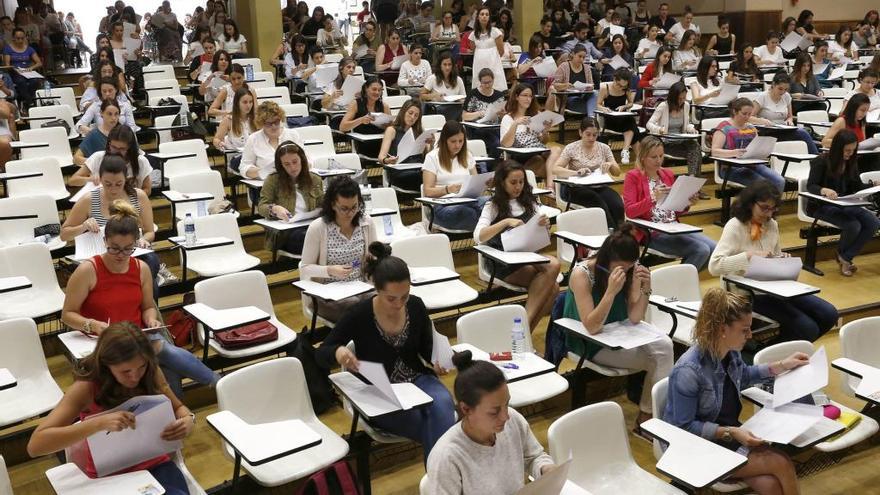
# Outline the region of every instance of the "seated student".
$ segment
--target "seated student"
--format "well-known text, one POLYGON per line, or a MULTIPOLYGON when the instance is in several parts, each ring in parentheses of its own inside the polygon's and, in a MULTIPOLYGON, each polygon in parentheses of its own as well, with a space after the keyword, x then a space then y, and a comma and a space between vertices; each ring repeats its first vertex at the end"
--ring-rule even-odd
MULTIPOLYGON (((306 69, 312 66, 310 53, 307 49, 307 45, 306 41, 302 36, 296 35, 290 41, 291 48, 284 53, 283 58, 276 64, 284 67, 284 71, 285 79, 290 80, 296 78, 302 78, 302 72, 306 69)), ((314 48, 321 50, 319 46, 314 48)), ((275 60, 272 65, 276 65, 275 60)), ((285 41, 282 45, 286 45, 285 41)))
POLYGON ((817 31, 812 24, 814 15, 812 11, 808 10, 802 10, 798 16, 796 24, 796 31, 801 35, 813 41, 823 39, 825 36, 817 31))
POLYGON ((699 61, 702 55, 696 43, 698 39, 697 35, 693 30, 688 30, 682 35, 681 42, 673 53, 673 68, 677 71, 695 71, 699 61))
POLYGON ((617 27, 622 25, 622 19, 619 13, 614 12, 611 17, 611 21, 609 25, 601 29, 598 39, 596 44, 597 48, 603 49, 607 48, 612 37, 611 31, 612 27, 617 27))
POLYGON ((136 187, 143 190, 148 198, 152 187, 151 174, 153 170, 147 158, 140 150, 134 132, 126 126, 115 126, 107 135, 105 144, 102 150, 93 152, 83 163, 81 167, 68 180, 68 186, 82 186, 91 180, 95 185, 100 185, 99 170, 104 157, 110 155, 120 156, 125 160, 126 168, 126 177, 136 187))
POLYGON ((663 415, 663 420, 748 457, 748 462, 730 474, 730 478, 743 481, 760 495, 799 493, 797 475, 791 459, 784 453, 768 446, 767 442, 742 427, 739 419, 742 406, 740 396, 741 390, 808 363, 808 355, 799 352, 768 365, 746 365, 740 353, 751 335, 752 308, 748 298, 730 293, 721 288, 716 287, 708 290, 703 298, 694 329, 694 345, 683 354, 676 363, 669 378, 667 403, 663 415))
MULTIPOLYGON (((473 237, 476 243, 502 250, 501 232, 526 223, 535 215, 541 215, 539 224, 549 227, 550 221, 539 212, 539 204, 532 192, 532 188, 526 179, 525 169, 518 163, 508 160, 500 165, 495 171, 494 181, 495 189, 490 201, 486 203, 475 228, 473 237)), ((528 296, 525 307, 529 322, 529 328, 536 328, 541 318, 549 313, 559 289, 556 279, 560 269, 560 263, 554 256, 548 256, 550 262, 542 264, 512 266, 500 265, 495 267, 495 277, 517 286, 528 288, 528 296)))
MULTIPOLYGON (((376 50, 375 63, 375 70, 378 72, 392 71, 392 67, 394 58, 409 53, 406 47, 401 41, 401 36, 398 30, 393 28, 386 31, 385 36, 385 42, 376 50)), ((396 75, 392 72, 387 74, 383 74, 383 79, 387 85, 394 84, 396 75)))
MULTIPOLYGON (((621 171, 613 156, 611 149, 607 144, 597 141, 599 132, 596 120, 588 116, 581 120, 580 129, 581 139, 565 146, 548 179, 548 185, 554 177, 586 176, 595 172, 618 176, 621 171)), ((608 186, 594 187, 571 187, 564 184, 560 188, 561 199, 586 207, 600 207, 605 213, 608 227, 617 228, 624 220, 623 203, 618 193, 608 186)))
MULTIPOLYGON (((120 431, 135 427, 135 414, 125 411, 95 416, 99 413, 118 406, 129 398, 141 395, 164 395, 169 399, 176 419, 165 427, 159 436, 166 441, 184 440, 194 430, 195 416, 180 400, 170 387, 157 362, 156 354, 145 333, 138 327, 126 321, 110 325, 98 338, 95 351, 81 361, 73 382, 59 403, 37 427, 26 446, 30 456, 37 457, 59 452, 68 447, 83 443, 92 435, 120 431)), ((189 493, 184 476, 167 453, 120 471, 127 472, 147 470, 169 495, 185 495, 189 493)), ((84 448, 86 456, 86 475, 95 479, 97 475, 91 452, 84 448)))
POLYGON ((866 20, 861 20, 858 25, 857 30, 852 33, 853 44, 860 50, 873 48, 877 43, 876 35, 872 30, 872 25, 866 20))
POLYGON ((838 118, 836 118, 823 138, 821 143, 824 148, 830 148, 832 142, 836 134, 845 129, 851 130, 856 136, 859 143, 866 139, 866 121, 871 102, 869 98, 864 94, 854 94, 849 100, 838 118))
POLYGON ((869 112, 880 110, 880 93, 875 88, 880 80, 880 75, 871 69, 862 69, 858 75, 858 83, 854 89, 844 98, 842 106, 845 108, 850 98, 856 94, 863 94, 869 98, 870 103, 869 112))
MULTIPOLYGON (((235 92, 242 88, 246 88, 253 93, 253 90, 247 84, 245 80, 245 70, 240 64, 233 64, 229 74, 229 82, 222 87, 208 110, 208 115, 218 119, 232 112, 233 102, 235 92)), ((254 97, 256 101, 255 93, 254 97)))
POLYGON ((611 61, 617 56, 621 57, 629 66, 624 68, 631 69, 635 67, 634 60, 629 51, 629 47, 625 37, 621 34, 617 34, 612 37, 610 45, 605 47, 603 51, 603 57, 601 61, 602 67, 602 81, 611 81, 616 70, 611 64, 611 61))
MULTIPOLYGON (((423 196, 437 198, 447 194, 459 192, 466 177, 477 174, 476 163, 473 156, 467 149, 467 141, 463 126, 456 121, 447 121, 441 131, 438 146, 426 154, 422 170, 423 196)), ((453 205, 437 206, 433 209, 434 221, 437 225, 450 229, 471 231, 475 228, 483 207, 490 197, 482 195, 475 202, 453 205)))
POLYGON ((828 43, 822 40, 814 42, 814 51, 810 61, 814 65, 814 74, 821 88, 829 88, 833 86, 833 82, 828 80, 828 77, 832 69, 832 62, 828 55, 828 43), (824 66, 824 69, 818 73, 815 72, 815 68, 824 66))
POLYGON ((523 487, 524 472, 536 479, 555 468, 552 460, 534 436, 526 419, 517 411, 509 406, 510 394, 504 374, 492 363, 473 359, 469 350, 453 355, 453 361, 458 371, 454 384, 455 399, 460 421, 450 427, 436 443, 427 461, 428 495, 455 495, 469 493, 515 494, 523 487))
MULTIPOLYGON (((781 250, 779 228, 774 217, 781 203, 780 191, 767 181, 758 180, 743 190, 733 204, 732 212, 733 216, 725 225, 720 239, 710 259, 709 270, 713 276, 742 275, 746 270, 752 256, 771 257, 786 257, 790 255, 781 250)), ((814 295, 802 296, 787 300, 785 304, 780 304, 778 299, 768 295, 758 294, 754 296, 754 311, 779 322, 780 327, 779 341, 804 340, 814 342, 837 323, 838 313, 833 305, 814 295)))
POLYGON ((204 80, 209 75, 216 49, 215 41, 208 36, 198 44, 203 48, 198 56, 195 56, 190 63, 189 72, 190 80, 200 82, 204 80))
MULTIPOLYGON (((390 123, 378 125, 373 123, 375 119, 374 115, 383 113, 390 116, 390 108, 387 102, 382 101, 382 83, 375 75, 366 79, 359 93, 347 107, 346 112, 339 125, 339 130, 345 133, 352 132, 363 134, 383 134, 390 123)), ((357 147, 358 153, 367 156, 377 156, 382 142, 376 141, 359 143, 357 147)))
MULTIPOLYGON (((262 216, 270 220, 279 220, 286 221, 296 215, 312 211, 320 207, 324 196, 323 184, 321 178, 310 171, 308 160, 304 149, 295 143, 287 141, 280 144, 275 152, 275 171, 266 177, 262 186, 257 211, 262 216)), ((289 253, 301 254, 306 232, 306 227, 281 231, 267 229, 267 248, 273 250, 278 247, 289 253)))
MULTIPOLYGON (((208 71, 201 71, 198 76, 199 86, 199 94, 203 96, 206 104, 213 106, 219 95, 231 81, 232 69, 231 56, 226 52, 222 50, 217 50, 213 55, 208 71)), ((222 100, 218 104, 220 105, 224 104, 222 100)))
POLYGON ((585 59, 585 63, 589 64, 594 60, 601 59, 602 54, 593 44, 589 39, 590 28, 588 23, 580 22, 574 26, 573 31, 574 37, 560 46, 562 54, 558 60, 560 63, 569 59, 576 46, 583 46, 586 52, 585 59))
MULTIPOLYGON (((21 27, 14 27, 11 41, 7 42, 2 51, 4 66, 13 66, 18 69, 33 71, 40 69, 43 65, 40 57, 31 45, 29 45, 27 35, 21 27)), ((26 113, 28 109, 34 105, 36 91, 41 83, 42 78, 27 78, 21 75, 16 71, 12 71, 11 75, 16 88, 16 92, 22 103, 22 111, 26 113)))
MULTIPOLYGON (((697 66, 696 75, 696 80, 690 83, 691 99, 694 104, 701 105, 709 105, 711 99, 721 94, 721 90, 722 82, 719 77, 719 64, 715 57, 708 55, 704 55, 700 60, 697 66)), ((700 119, 715 118, 725 117, 727 114, 727 109, 722 107, 701 106, 697 114, 700 119)), ((732 71, 728 71, 726 76, 724 82, 729 83, 737 83, 736 77, 732 71)))
POLYGON ((667 46, 663 46, 658 49, 657 54, 653 61, 647 65, 638 83, 638 87, 644 90, 644 95, 646 100, 654 96, 665 95, 669 89, 654 89, 654 87, 659 81, 664 74, 673 73, 672 56, 672 49, 667 46))
POLYGON ((852 32, 849 26, 845 25, 841 25, 833 40, 828 42, 828 54, 834 63, 843 63, 847 60, 854 61, 858 61, 859 54, 857 46, 853 42, 852 32))
MULTIPOLYGON (((687 93, 683 81, 678 81, 670 87, 666 100, 658 104, 646 126, 650 133, 660 135, 681 133, 686 134, 693 134, 698 132, 690 121, 690 103, 686 100, 687 93)), ((703 158, 699 141, 690 139, 671 140, 663 144, 666 152, 676 156, 682 156, 686 159, 689 176, 700 177, 703 158)), ((699 194, 699 199, 710 199, 702 190, 699 194)))
POLYGON ((593 93, 558 95, 557 92, 576 91, 575 83, 587 84, 586 89, 593 90, 594 84, 592 70, 586 63, 586 50, 582 45, 578 45, 573 48, 569 60, 560 64, 554 74, 552 87, 548 91, 546 109, 562 113, 567 110, 593 116, 595 112, 596 100, 593 93))
MULTIPOLYGON (((745 149, 754 138, 758 135, 757 130, 749 121, 753 115, 754 105, 750 99, 740 97, 732 101, 729 105, 731 118, 720 123, 716 128, 712 136, 711 149, 711 156, 725 158, 738 158, 743 154, 745 149)), ((722 175, 729 180, 737 182, 746 186, 760 179, 769 180, 781 193, 785 186, 785 179, 777 172, 768 166, 762 165, 752 166, 731 166, 723 167, 722 175)))
POLYGON ((812 59, 807 52, 802 52, 797 55, 790 75, 791 79, 790 90, 793 100, 793 110, 795 113, 807 110, 826 110, 826 102, 813 100, 820 100, 824 95, 817 78, 813 73, 813 64, 812 59))
MULTIPOLYGON (((463 96, 467 94, 466 87, 458 72, 456 62, 450 50, 443 50, 439 55, 435 64, 433 75, 426 78, 424 86, 420 91, 421 101, 440 101, 446 96, 463 96)), ((461 121, 462 106, 456 105, 442 105, 435 108, 437 112, 445 116, 447 120, 461 121)), ((495 73, 493 70, 493 85, 495 73)))
MULTIPOLYGON (((254 100, 253 95, 247 88, 240 88, 235 94, 232 113, 224 116, 212 141, 214 147, 220 150, 243 150, 249 136, 256 131, 254 100)), ((230 161, 230 167, 237 171, 241 158, 237 156, 230 161)))
POLYGON ((532 38, 536 37, 541 40, 542 53, 544 49, 556 48, 562 41, 552 36, 553 24, 552 19, 548 16, 544 16, 540 21, 539 26, 539 30, 533 33, 532 38))
POLYGON ((758 82, 763 80, 763 76, 758 67, 754 53, 753 45, 749 43, 744 43, 740 48, 735 58, 731 63, 729 71, 733 73, 741 80, 746 81, 758 82))
MULTIPOLYGON (((658 206, 669 193, 675 181, 675 174, 668 169, 663 168, 664 152, 664 145, 657 137, 649 136, 643 142, 637 166, 625 175, 623 195, 627 218, 638 218, 659 223, 677 223, 680 212, 664 209, 658 206)), ((682 263, 690 264, 701 270, 705 267, 717 243, 701 233, 681 234, 671 235, 656 231, 651 233, 651 245, 662 252, 674 255, 682 258, 682 263)), ((699 194, 694 194, 690 199, 690 206, 699 201, 699 194)), ((639 241, 643 240, 644 235, 639 229, 634 233, 639 241)))
MULTIPOLYGON (((432 69, 429 61, 422 58, 424 50, 420 44, 414 43, 410 48, 409 59, 403 62, 400 69, 397 83, 399 87, 408 86, 423 86, 431 74, 432 69)), ((412 96, 417 96, 419 93, 419 88, 412 90, 407 88, 407 92, 412 96)))
MULTIPOLYGON (((120 124, 128 126, 135 132, 139 131, 140 127, 136 124, 132 107, 125 96, 121 94, 113 79, 105 78, 98 81, 98 90, 102 101, 107 100, 112 100, 117 102, 119 106, 119 115, 118 120, 120 124)), ((84 136, 88 134, 93 123, 98 125, 102 122, 101 110, 101 106, 93 104, 86 110, 75 124, 75 128, 84 136)))
POLYGON ((416 408, 392 413, 374 420, 370 423, 390 433, 400 435, 422 444, 425 460, 429 456, 436 442, 455 422, 454 404, 448 390, 437 377, 447 372, 437 363, 431 363, 434 326, 421 298, 410 294, 410 273, 405 261, 391 255, 391 248, 379 242, 369 242, 369 256, 365 261, 365 278, 371 280, 377 293, 349 308, 323 341, 316 354, 318 364, 328 369, 338 365, 356 373, 360 360, 382 363, 392 383, 412 383, 432 398, 433 402, 424 411, 416 408), (354 343, 354 352, 345 346, 350 342, 354 343))
MULTIPOLYGON (((244 146, 239 172, 241 176, 253 179, 264 179, 275 170, 275 151, 282 142, 290 141, 300 146, 305 145, 297 130, 285 127, 285 113, 275 102, 265 101, 260 103, 255 112, 254 122, 259 129, 249 135, 244 146)), ((254 203, 259 198, 253 198, 254 203)))
POLYGON ((345 57, 338 62, 338 75, 330 85, 325 89, 325 93, 322 97, 321 102, 321 108, 325 110, 331 110, 335 111, 344 110, 346 106, 337 103, 339 99, 343 94, 342 87, 346 78, 353 75, 356 65, 355 60, 349 57, 345 57))
MULTIPOLYGON (((366 280, 363 268, 368 255, 368 246, 378 238, 373 223, 364 211, 364 204, 359 185, 347 175, 330 180, 321 204, 321 215, 309 224, 304 241, 300 269, 301 277, 321 282, 366 280)), ((317 315, 330 321, 338 321, 345 310, 364 298, 370 298, 370 293, 333 302, 320 302, 317 315)), ((311 308, 311 300, 305 303, 311 308)))
MULTIPOLYGON (((754 124, 771 125, 776 124, 793 125, 792 97, 789 92, 790 82, 788 75, 783 72, 779 72, 774 77, 770 87, 753 100, 755 116, 749 120, 754 124)), ((809 132, 803 128, 783 131, 776 130, 772 133, 781 141, 799 140, 805 143, 809 154, 818 154, 818 149, 809 132)))
MULTIPOLYGON (((325 55, 323 51, 320 47, 315 46, 310 49, 307 64, 303 63, 295 67, 291 66, 286 66, 285 73, 288 80, 293 80, 298 77, 300 79, 296 81, 296 91, 317 95, 322 95, 324 88, 318 87, 315 75, 319 67, 325 63, 325 55)), ((312 108, 318 110, 321 105, 320 99, 312 102, 312 108)))
POLYGON ((766 40, 766 44, 759 46, 754 50, 753 55, 756 59, 756 63, 760 66, 781 66, 786 64, 783 51, 779 46, 780 40, 780 36, 778 32, 770 30, 767 35, 766 40))
POLYGON ((706 50, 706 54, 715 56, 722 55, 731 55, 735 54, 736 35, 730 32, 730 21, 728 17, 722 14, 718 16, 717 20, 718 32, 712 35, 707 44, 706 50))
MULTIPOLYGON (((564 295, 563 317, 572 318, 582 322, 587 331, 593 334, 599 333, 606 324, 626 321, 636 324, 644 319, 651 290, 651 278, 649 270, 638 262, 640 247, 633 234, 633 224, 625 223, 605 240, 595 257, 577 263, 572 271, 568 290, 564 295)), ((634 433, 641 435, 640 424, 652 417, 651 390, 654 384, 668 376, 673 364, 672 341, 666 336, 637 348, 626 350, 610 350, 567 335, 566 343, 569 350, 598 364, 647 372, 639 401, 639 413, 634 426, 634 433)))
POLYGON ((232 19, 227 19, 224 23, 223 27, 224 31, 222 36, 217 37, 222 49, 230 54, 234 58, 239 58, 247 55, 247 39, 239 31, 236 22, 232 19))
MULTIPOLYGON (((850 129, 843 129, 834 136, 829 150, 812 161, 807 186, 807 191, 833 199, 850 194, 874 185, 880 185, 880 181, 874 180, 865 185, 859 178, 859 174, 856 150, 858 145, 856 136, 850 129)), ((841 235, 838 247, 837 260, 841 274, 848 277, 853 275, 857 268, 853 261, 867 242, 871 240, 880 227, 880 219, 868 209, 859 207, 845 208, 817 201, 808 201, 807 212, 812 216, 829 222, 841 229, 841 235)))
MULTIPOLYGON (((546 47, 538 33, 529 38, 528 49, 520 54, 516 67, 516 75, 520 82, 526 82, 534 85, 540 80, 533 67, 543 61, 543 52, 546 47)), ((493 73, 493 82, 494 80, 494 71, 493 73)))
POLYGON ((684 14, 680 21, 675 23, 669 30, 671 37, 669 43, 674 46, 680 44, 684 37, 684 34, 689 30, 694 32, 698 40, 701 34, 700 27, 693 22, 694 14, 692 10, 689 6, 685 6, 684 10, 684 14))
MULTIPOLYGON (((386 127, 378 157, 380 164, 415 163, 425 163, 425 154, 431 150, 434 140, 433 134, 429 135, 424 148, 417 153, 402 159, 398 155, 398 146, 401 140, 407 132, 411 132, 413 139, 417 139, 423 132, 421 107, 416 100, 408 100, 403 104, 392 124, 386 127)), ((422 181, 422 173, 420 168, 406 170, 386 170, 391 185, 410 191, 418 191, 422 181)))
POLYGON ((446 43, 451 44, 460 38, 459 27, 455 24, 453 14, 450 10, 445 10, 442 15, 441 22, 435 25, 431 34, 430 41, 432 44, 437 43, 446 43))
POLYGON ((107 144, 107 136, 113 128, 115 128, 119 122, 120 106, 116 101, 107 99, 103 101, 100 106, 101 121, 97 126, 89 131, 81 142, 77 150, 73 156, 74 164, 82 167, 85 163, 87 158, 97 151, 105 148, 107 144))
MULTIPOLYGON (((463 105, 462 120, 466 122, 478 122, 489 124, 497 124, 505 113, 504 106, 506 106, 506 93, 493 89, 494 73, 491 69, 483 68, 478 75, 480 85, 465 100, 463 105), (487 112, 492 105, 501 105, 495 118, 486 120, 487 112)), ((471 137, 484 141, 489 155, 497 158, 498 152, 497 148, 500 144, 500 137, 494 128, 470 128, 471 137)))
POLYGON ((368 20, 363 25, 360 35, 354 40, 353 45, 352 52, 357 59, 357 63, 364 69, 365 73, 371 73, 375 72, 375 57, 378 49, 382 43, 382 39, 377 33, 377 24, 372 20, 368 20), (366 46, 366 51, 362 53, 363 47, 366 46))
MULTIPOLYGON (((111 324, 129 322, 139 329, 162 325, 156 305, 150 268, 145 261, 130 257, 136 247, 147 245, 143 237, 139 238, 141 228, 149 227, 143 221, 152 217, 142 204, 132 204, 123 199, 116 199, 112 203, 95 206, 105 212, 86 220, 77 230, 66 224, 61 235, 71 230, 96 232, 97 221, 104 227, 104 240, 108 251, 79 264, 68 281, 61 319, 68 327, 100 336, 111 324)), ((188 351, 177 347, 159 331, 146 333, 174 393, 182 396, 181 377, 188 377, 205 385, 214 386, 220 377, 188 351)), ((104 186, 116 188, 115 182, 122 172, 101 175, 104 186)), ((71 215, 79 215, 78 208, 82 204, 89 206, 90 198, 86 197, 74 207, 71 215)), ((149 231, 146 236, 153 236, 149 231)))
POLYGON ((653 26, 648 26, 646 36, 640 40, 635 51, 635 58, 641 61, 641 60, 646 59, 646 60, 655 58, 659 49, 662 45, 661 40, 658 39, 659 27, 651 25, 653 26))
MULTIPOLYGON (((632 72, 626 68, 614 70, 611 81, 600 85, 599 95, 597 99, 597 109, 605 112, 622 111, 630 110, 634 103, 635 91, 631 90, 632 72)), ((623 148, 621 152, 621 161, 626 164, 631 162, 632 143, 635 143, 637 152, 638 144, 642 136, 637 124, 635 116, 614 116, 604 115, 605 128, 623 134, 623 148)))
POLYGON ((562 148, 555 144, 548 144, 550 124, 546 121, 541 132, 537 132, 529 127, 530 118, 540 112, 535 96, 534 89, 530 84, 520 83, 513 87, 505 109, 506 113, 502 118, 499 131, 501 145, 505 147, 528 148, 547 148, 548 151, 533 156, 526 161, 524 166, 535 172, 536 176, 546 177, 557 159, 562 148))
POLYGON ((333 17, 329 15, 325 15, 322 21, 322 28, 318 30, 316 41, 317 45, 323 48, 326 53, 338 53, 344 56, 349 56, 345 47, 347 40, 345 36, 339 30, 333 17))
POLYGON ((204 62, 210 63, 213 57, 213 52, 216 48, 216 42, 212 37, 210 29, 206 26, 201 25, 197 25, 192 34, 192 40, 189 44, 186 56, 184 58, 183 63, 189 65, 188 69, 191 81, 197 79, 198 72, 193 74, 194 71, 198 71, 204 62), (209 41, 211 45, 211 53, 208 57, 203 57, 207 50, 205 41, 209 41))
MULTIPOLYGON (((126 89, 126 85, 124 73, 110 61, 102 61, 95 67, 90 75, 91 81, 84 90, 79 103, 79 109, 84 112, 92 103, 99 103, 103 99, 97 86, 100 81, 105 78, 116 81, 116 88, 122 88, 124 94, 126 89)), ((128 98, 123 94, 123 98, 128 102, 128 98)))

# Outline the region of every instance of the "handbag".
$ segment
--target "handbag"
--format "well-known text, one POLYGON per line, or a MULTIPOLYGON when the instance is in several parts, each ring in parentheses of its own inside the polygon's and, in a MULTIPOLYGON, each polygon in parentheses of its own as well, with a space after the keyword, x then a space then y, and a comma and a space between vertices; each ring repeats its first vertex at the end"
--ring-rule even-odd
POLYGON ((278 329, 268 321, 264 321, 239 327, 226 331, 213 333, 213 336, 224 349, 238 349, 245 348, 268 342, 274 341, 278 339, 278 329))
POLYGON ((57 127, 61 127, 65 129, 67 135, 69 135, 71 130, 70 126, 66 120, 62 119, 54 119, 43 123, 40 127, 43 128, 57 127))

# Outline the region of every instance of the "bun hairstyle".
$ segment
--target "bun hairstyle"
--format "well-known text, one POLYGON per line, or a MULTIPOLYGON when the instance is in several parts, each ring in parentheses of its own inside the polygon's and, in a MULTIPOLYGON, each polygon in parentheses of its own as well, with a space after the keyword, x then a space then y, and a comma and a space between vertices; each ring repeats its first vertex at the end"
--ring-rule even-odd
POLYGON ((117 199, 109 207, 110 217, 105 226, 105 238, 108 238, 119 235, 126 236, 131 236, 137 239, 140 233, 139 213, 127 200, 117 199))
POLYGON ((719 359, 723 357, 723 351, 720 347, 721 333, 721 325, 728 325, 738 320, 744 316, 752 313, 752 304, 747 297, 731 293, 721 287, 716 287, 709 290, 704 296, 696 319, 693 336, 695 342, 703 351, 708 353, 714 358, 719 359))
POLYGON ((364 273, 367 278, 371 280, 376 289, 381 290, 389 283, 401 282, 410 280, 410 274, 407 264, 401 259, 391 255, 392 250, 390 245, 375 241, 369 245, 368 250, 370 255, 367 259, 365 265, 364 273))
MULTIPOLYGON (((481 360, 474 360, 471 351, 467 350, 462 352, 453 353, 452 361, 458 371, 454 384, 454 394, 460 410, 461 403, 473 408, 477 406, 485 394, 496 391, 506 383, 506 379, 500 369, 490 362, 481 360)), ((459 410, 459 417, 463 412, 459 410)))
MULTIPOLYGON (((615 262, 625 262, 634 263, 639 259, 640 251, 639 244, 634 235, 635 227, 627 221, 605 239, 596 256, 596 265, 601 267, 595 274, 595 283, 593 290, 603 295, 607 289, 610 263, 615 262)), ((633 270, 629 270, 624 287, 621 292, 627 294, 632 281, 633 270)))

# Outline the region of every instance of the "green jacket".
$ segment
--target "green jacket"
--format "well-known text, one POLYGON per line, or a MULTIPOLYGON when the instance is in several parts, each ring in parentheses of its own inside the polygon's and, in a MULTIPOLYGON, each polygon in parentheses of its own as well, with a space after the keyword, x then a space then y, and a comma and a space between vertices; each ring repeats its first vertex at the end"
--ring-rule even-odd
MULTIPOLYGON (((269 205, 280 205, 292 213, 296 211, 296 189, 289 192, 282 191, 276 173, 271 173, 264 181, 257 207, 258 214, 267 219, 276 219, 269 213, 269 205)), ((306 211, 310 211, 321 207, 324 194, 322 179, 310 171, 312 185, 308 191, 300 191, 306 203, 306 211)), ((267 247, 272 250, 279 231, 267 230, 267 247)))

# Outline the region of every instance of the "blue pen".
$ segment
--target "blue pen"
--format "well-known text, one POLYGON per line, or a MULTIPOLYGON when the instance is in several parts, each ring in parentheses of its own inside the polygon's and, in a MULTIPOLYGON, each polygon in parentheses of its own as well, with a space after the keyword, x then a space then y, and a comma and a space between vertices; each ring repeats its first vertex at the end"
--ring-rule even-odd
POLYGON ((519 366, 513 363, 506 363, 502 365, 503 368, 515 370, 519 369, 519 366))

